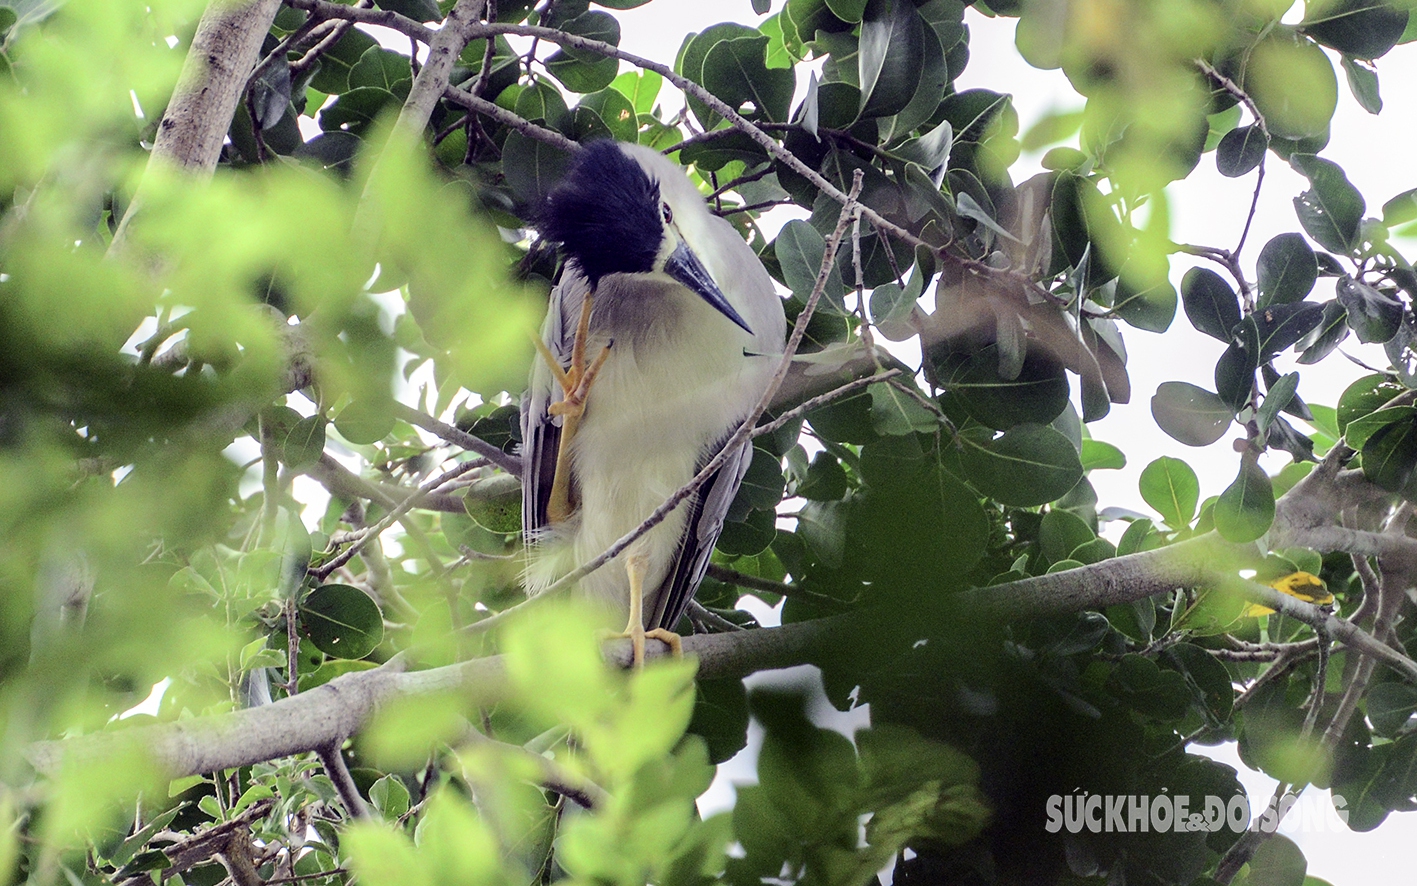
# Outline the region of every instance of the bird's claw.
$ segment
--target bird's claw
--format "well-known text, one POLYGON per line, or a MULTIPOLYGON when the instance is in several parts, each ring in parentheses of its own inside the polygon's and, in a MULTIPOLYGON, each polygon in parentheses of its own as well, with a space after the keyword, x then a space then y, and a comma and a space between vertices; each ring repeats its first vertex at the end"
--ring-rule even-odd
POLYGON ((652 639, 661 641, 669 647, 671 655, 676 658, 683 658, 682 639, 680 635, 666 629, 660 628, 646 631, 642 626, 631 625, 624 631, 616 633, 603 633, 601 637, 602 641, 610 640, 627 639, 631 640, 632 654, 631 668, 643 669, 645 662, 647 640, 652 639))

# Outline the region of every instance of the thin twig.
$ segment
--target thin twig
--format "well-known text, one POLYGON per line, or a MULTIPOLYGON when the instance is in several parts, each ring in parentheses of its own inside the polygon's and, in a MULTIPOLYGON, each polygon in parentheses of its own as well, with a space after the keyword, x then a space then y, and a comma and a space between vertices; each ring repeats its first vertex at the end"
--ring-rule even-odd
POLYGON ((370 817, 370 812, 353 779, 345 762, 340 748, 341 742, 336 742, 316 749, 316 753, 335 787, 351 819, 366 819, 370 817))
POLYGON ((905 374, 903 369, 893 368, 882 373, 855 379, 827 392, 807 400, 782 414, 772 421, 754 429, 753 433, 754 437, 770 434, 814 409, 838 399, 870 385, 895 379, 905 374))
POLYGON ((521 477, 522 467, 521 459, 503 452, 500 448, 455 427, 442 422, 423 412, 400 403, 394 403, 394 410, 398 418, 424 429, 455 445, 483 456, 503 470, 517 477, 521 477))

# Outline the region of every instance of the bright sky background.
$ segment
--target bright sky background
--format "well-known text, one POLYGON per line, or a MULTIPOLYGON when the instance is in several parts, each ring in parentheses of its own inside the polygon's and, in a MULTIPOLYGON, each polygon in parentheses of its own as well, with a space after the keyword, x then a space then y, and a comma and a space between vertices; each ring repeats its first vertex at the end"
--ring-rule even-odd
MULTIPOLYGON (((1124 327, 1133 400, 1090 426, 1093 436, 1120 445, 1132 460, 1123 471, 1099 471, 1091 475, 1102 506, 1120 506, 1148 512, 1137 491, 1138 473, 1152 460, 1165 454, 1186 460, 1200 475, 1202 498, 1222 492, 1238 471, 1238 460, 1230 445, 1238 429, 1204 450, 1183 446, 1162 433, 1151 419, 1148 400, 1162 381, 1185 381, 1213 390, 1213 365, 1223 349, 1221 343, 1193 331, 1180 311, 1171 331, 1159 336, 1124 327)), ((1369 202, 1368 215, 1377 215, 1383 201, 1417 184, 1411 146, 1417 143, 1417 46, 1401 46, 1377 63, 1385 106, 1381 116, 1369 116, 1351 99, 1340 72, 1340 98, 1331 141, 1323 154, 1339 163, 1369 202)), ((1081 108, 1082 103, 1060 71, 1036 71, 1021 60, 1013 46, 1014 19, 987 19, 970 8, 971 58, 957 88, 987 87, 1012 93, 1023 131, 1048 112, 1081 108)), ((1311 874, 1338 886, 1391 881, 1398 873, 1410 874, 1417 835, 1417 815, 1393 814, 1377 831, 1367 834, 1339 831, 1286 833, 1305 850, 1311 874)), ((1233 249, 1242 229, 1253 190, 1254 174, 1232 181, 1216 173, 1213 154, 1208 154, 1188 180, 1170 189, 1173 240, 1233 249)), ((754 25, 761 21, 747 0, 719 0, 713 3, 663 0, 620 14, 624 50, 668 62, 684 34, 727 19, 754 25)), ((1307 187, 1307 181, 1270 154, 1261 203, 1241 261, 1252 283, 1254 257, 1271 236, 1300 229, 1290 200, 1307 187)), ((1307 402, 1332 405, 1349 382, 1367 372, 1336 353, 1317 367, 1297 367, 1278 360, 1280 372, 1302 369, 1300 392, 1307 402)), ((759 735, 755 727, 749 748, 727 766, 700 804, 706 811, 731 805, 731 783, 751 781, 759 735)), ((1213 757, 1236 768, 1256 808, 1273 793, 1274 780, 1244 767, 1231 745, 1208 750, 1213 757)), ((816 712, 819 721, 849 733, 869 722, 865 710, 838 716, 822 698, 816 712)), ((1026 155, 1010 170, 1017 183, 1038 171, 1038 155, 1026 155)), ((759 676, 770 682, 816 679, 807 668, 759 676)), ((1179 255, 1172 263, 1174 283, 1199 260, 1179 255)), ((1320 280, 1316 300, 1332 298, 1332 279, 1320 280)), ((1287 462, 1287 456, 1266 458, 1271 472, 1287 462)), ((1342 349, 1357 355, 1351 337, 1342 349)))

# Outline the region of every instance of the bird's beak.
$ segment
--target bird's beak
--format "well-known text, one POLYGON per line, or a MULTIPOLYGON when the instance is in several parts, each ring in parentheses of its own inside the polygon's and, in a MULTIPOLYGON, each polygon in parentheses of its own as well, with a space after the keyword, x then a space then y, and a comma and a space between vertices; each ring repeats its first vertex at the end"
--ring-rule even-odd
POLYGON ((686 244, 681 241, 665 262, 664 272, 698 294, 710 305, 752 336, 753 331, 732 306, 696 255, 686 244))

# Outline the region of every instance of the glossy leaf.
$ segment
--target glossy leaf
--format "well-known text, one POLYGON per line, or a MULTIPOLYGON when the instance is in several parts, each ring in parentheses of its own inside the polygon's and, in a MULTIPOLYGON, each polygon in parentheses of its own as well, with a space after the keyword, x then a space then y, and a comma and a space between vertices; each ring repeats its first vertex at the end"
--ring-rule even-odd
POLYGON ((1310 188, 1294 199, 1296 212, 1303 228, 1313 239, 1328 249, 1341 253, 1348 253, 1356 247, 1358 234, 1366 204, 1362 196, 1348 180, 1342 168, 1330 161, 1310 154, 1294 154, 1289 159, 1295 169, 1309 179, 1310 188))
MULTIPOLYGON (((783 226, 775 243, 774 251, 784 276, 784 282, 798 299, 805 302, 814 288, 826 252, 826 239, 806 221, 795 219, 783 226)), ((843 296, 846 289, 840 275, 839 266, 833 264, 823 295, 823 306, 829 305, 839 312, 844 311, 843 296)))
POLYGON ((1262 404, 1256 415, 1256 423, 1261 433, 1265 433, 1281 411, 1289 406, 1295 395, 1299 379, 1299 372, 1291 372, 1269 385, 1262 404))
POLYGON ((503 166, 506 180, 516 197, 528 205, 539 206, 549 192, 565 175, 569 168, 571 159, 568 154, 541 141, 528 138, 516 132, 510 132, 507 136, 503 151, 503 166))
POLYGON ((1238 344, 1231 344, 1217 361, 1214 370, 1214 377, 1218 398, 1234 412, 1238 412, 1248 404, 1255 382, 1255 373, 1258 369, 1260 361, 1255 352, 1238 344))
POLYGON ((1218 171, 1223 175, 1231 178, 1242 176, 1254 169, 1261 163, 1268 148, 1268 138, 1259 126, 1252 125, 1234 128, 1222 138, 1216 150, 1216 163, 1218 171))
MULTIPOLYGON (((609 87, 618 74, 619 66, 618 60, 588 51, 566 48, 553 53, 546 61, 546 69, 572 92, 583 93, 595 92, 609 87)), ((618 20, 607 13, 591 10, 561 25, 561 29, 568 33, 613 45, 619 45, 620 29, 618 20)))
POLYGON ((1409 420, 1387 424, 1369 435, 1361 450, 1363 475, 1375 485, 1394 493, 1403 493, 1411 480, 1417 464, 1417 422, 1409 420))
POLYGON ((1317 41, 1349 56, 1364 59, 1375 59, 1385 54, 1400 41, 1408 24, 1409 11, 1400 5, 1376 0, 1336 0, 1332 2, 1310 5, 1314 12, 1306 16, 1300 27, 1303 32, 1317 41))
POLYGON ((955 360, 943 381, 948 402, 957 402, 977 422, 1002 431, 1023 423, 1044 424, 1052 421, 1067 407, 1069 386, 1065 370, 1054 362, 1031 351, 1026 357, 1018 376, 1011 380, 1004 380, 998 375, 999 356, 996 346, 989 346, 967 357, 955 360))
POLYGON ((1406 388, 1385 374, 1370 374, 1362 377, 1351 383, 1340 396, 1335 413, 1337 430, 1344 433, 1348 425, 1354 420, 1383 407, 1396 397, 1406 392, 1406 388))
POLYGON ((1229 427, 1233 418, 1233 410, 1217 395, 1200 387, 1184 382, 1163 382, 1151 400, 1151 412, 1159 427, 1174 439, 1189 446, 1207 446, 1221 438, 1229 427))
POLYGON ((925 25, 910 0, 870 0, 866 7, 860 30, 858 61, 862 117, 876 117, 893 115, 906 107, 915 94, 920 73, 924 65, 925 25))
POLYGON ((1217 274, 1206 268, 1191 268, 1183 277, 1181 287, 1182 303, 1188 319, 1197 330, 1221 341, 1231 342, 1231 330, 1240 322, 1241 316, 1238 294, 1217 274))
POLYGON ((1336 299, 1323 304, 1323 314, 1320 322, 1298 345, 1301 353, 1296 362, 1306 365, 1317 363, 1333 351, 1348 336, 1349 330, 1346 311, 1336 299))
POLYGON ((1081 463, 1085 471, 1108 469, 1120 470, 1126 466, 1127 462, 1125 453, 1117 447, 1109 443, 1089 438, 1082 441, 1080 456, 1081 463))
POLYGON ((1264 245, 1257 260, 1257 274, 1260 297, 1258 307, 1301 301, 1308 295, 1317 279, 1318 267, 1314 253, 1302 235, 1295 233, 1279 234, 1264 245))
POLYGON ((371 654, 383 639, 383 617, 377 604, 366 592, 352 586, 340 584, 326 584, 312 590, 301 603, 299 610, 301 625, 305 633, 320 651, 333 658, 346 659, 361 659, 371 654))
POLYGON ((1183 461, 1168 457, 1161 457, 1148 464, 1139 477, 1139 491, 1144 501, 1155 510, 1172 529, 1183 529, 1188 527, 1195 516, 1199 497, 1199 481, 1193 469, 1183 461))
POLYGON ((1043 505, 1062 497, 1082 478, 1083 469, 1076 449, 1062 434, 1050 427, 1039 425, 1019 425, 993 440, 982 441, 966 436, 959 456, 969 482, 985 494, 1004 504, 1022 507, 1043 505))
POLYGON ((1254 343, 1256 353, 1267 359, 1287 349, 1300 341, 1322 322, 1323 308, 1317 304, 1301 302, 1294 304, 1276 304, 1257 310, 1242 321, 1241 340, 1254 343))
POLYGON ((1378 78, 1375 70, 1346 55, 1341 60, 1350 91, 1363 109, 1369 113, 1375 115, 1381 112, 1383 104, 1380 93, 1378 78))
POLYGON ((1237 479, 1219 496, 1214 509, 1215 528, 1226 540, 1237 543, 1254 541, 1267 532, 1274 519, 1275 509, 1275 496, 1270 478, 1252 459, 1244 458, 1237 479))
POLYGON ((721 40, 710 47, 703 61, 702 85, 727 104, 750 118, 782 122, 787 120, 795 81, 792 70, 766 67, 765 56, 768 40, 765 36, 721 40))
POLYGON ((1402 302, 1395 297, 1348 277, 1343 277, 1336 285, 1337 300, 1347 312, 1348 323, 1361 343, 1381 343, 1389 341, 1397 334, 1402 322, 1405 310, 1402 302))
POLYGON ((1347 423, 1344 433, 1344 440, 1347 445, 1356 450, 1361 450, 1372 435, 1382 428, 1395 422, 1410 420, 1417 416, 1417 407, 1409 406, 1389 406, 1356 418, 1347 423))

